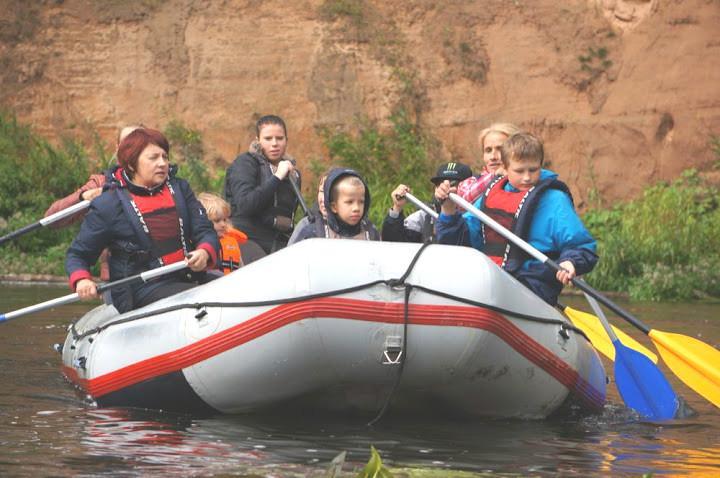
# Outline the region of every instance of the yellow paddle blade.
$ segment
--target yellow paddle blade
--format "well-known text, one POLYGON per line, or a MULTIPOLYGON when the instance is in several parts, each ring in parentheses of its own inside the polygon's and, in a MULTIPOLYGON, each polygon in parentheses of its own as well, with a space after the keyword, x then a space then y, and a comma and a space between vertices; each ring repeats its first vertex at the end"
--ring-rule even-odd
MULTIPOLYGON (((564 312, 568 316, 575 326, 582 330, 588 337, 595 348, 612 361, 615 361, 615 348, 598 317, 591 314, 573 309, 569 307, 565 307, 564 312)), ((656 354, 619 329, 611 325, 613 330, 623 345, 647 356, 653 363, 657 363, 658 359, 656 354)))
POLYGON ((666 364, 684 383, 716 406, 720 408, 720 351, 713 347, 697 339, 683 335, 652 330, 647 334, 652 339, 666 364))

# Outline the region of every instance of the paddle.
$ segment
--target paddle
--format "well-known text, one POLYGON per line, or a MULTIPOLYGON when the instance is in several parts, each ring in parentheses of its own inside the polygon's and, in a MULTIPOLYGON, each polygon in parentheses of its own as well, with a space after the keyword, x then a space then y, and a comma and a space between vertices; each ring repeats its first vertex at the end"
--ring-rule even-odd
MULTIPOLYGON (((587 335, 594 347, 602 353, 612 361, 615 361, 615 348, 599 319, 591 314, 575 310, 564 305, 558 304, 563 311, 573 323, 577 327, 587 335)), ((645 347, 627 334, 611 325, 615 333, 623 344, 647 356, 653 363, 657 363, 657 355, 645 347)), ((437 219, 438 213, 410 193, 406 193, 405 197, 418 207, 437 219)))
MULTIPOLYGON (((591 296, 650 337, 668 366, 684 383, 719 408, 720 405, 720 351, 713 347, 697 339, 679 334, 663 332, 651 329, 638 319, 604 296, 584 281, 579 279, 573 279, 572 283, 581 290, 591 296)), ((457 204, 465 208, 504 237, 515 244, 536 259, 557 271, 561 269, 559 265, 526 242, 513 234, 482 212, 452 192, 449 197, 457 204)))
POLYGON ((597 316, 613 344, 615 351, 614 373, 616 385, 621 397, 626 405, 644 417, 655 420, 667 420, 675 417, 679 406, 678 398, 665 377, 659 369, 648 357, 623 345, 618 339, 598 303, 593 297, 585 294, 586 298, 597 316))
POLYGON ((24 234, 45 226, 47 226, 62 219, 88 208, 90 204, 90 201, 84 200, 72 206, 53 214, 43 218, 36 222, 23 227, 0 238, 0 245, 24 234))
MULTIPOLYGON (((603 325, 598 317, 589 313, 573 309, 558 302, 557 307, 564 312, 574 325, 583 331, 588 337, 595 348, 612 361, 615 361, 615 348, 603 325)), ((653 363, 657 363, 658 358, 657 355, 618 328, 610 325, 613 331, 623 345, 643 354, 649 358, 653 363)))
MULTIPOLYGON (((307 205, 297 185, 293 179, 292 179, 289 174, 287 178, 290 183, 302 209, 307 217, 311 217, 311 214, 307 205)), ((296 179, 299 179, 299 175, 295 170, 295 175, 296 179)))
MULTIPOLYGON (((183 261, 164 266, 154 269, 132 276, 121 279, 111 283, 99 284, 97 287, 98 294, 117 286, 137 282, 147 282, 152 279, 187 268, 187 264, 183 261)), ((48 309, 57 306, 75 302, 80 299, 78 293, 73 293, 68 295, 30 306, 3 314, 0 314, 0 323, 26 315, 48 309)))
POLYGON ((429 206, 421 201, 416 197, 407 191, 404 196, 414 204, 414 205, 428 214, 432 217, 436 219, 438 218, 438 213, 429 206))

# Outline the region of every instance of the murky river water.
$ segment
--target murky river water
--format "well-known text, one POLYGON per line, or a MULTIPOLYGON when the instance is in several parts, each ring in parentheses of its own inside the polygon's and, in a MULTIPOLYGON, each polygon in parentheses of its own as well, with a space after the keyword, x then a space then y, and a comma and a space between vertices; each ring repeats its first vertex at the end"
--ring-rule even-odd
MULTIPOLYGON (((50 346, 64 340, 67 325, 91 306, 72 304, 0 325, 0 476, 323 476, 332 458, 347 450, 346 476, 368 461, 370 444, 377 448, 388 466, 419 476, 515 476, 638 476, 651 472, 658 476, 720 476, 720 411, 680 383, 669 371, 667 377, 698 415, 666 423, 639 422, 623 408, 612 384, 609 389, 610 401, 602 415, 580 418, 567 417, 537 422, 502 420, 498 421, 450 422, 432 417, 401 421, 388 417, 370 429, 358 420, 346 418, 217 416, 205 418, 120 409, 98 409, 86 403, 60 374, 60 357, 50 346)), ((716 347, 720 344, 720 304, 632 304, 626 307, 657 330, 693 335, 716 347)), ((0 285, 0 311, 9 311, 67 293, 66 288, 0 285)), ((569 305, 588 310, 580 300, 565 299, 569 305)), ((642 340, 631 328, 622 326, 623 330, 642 340)))

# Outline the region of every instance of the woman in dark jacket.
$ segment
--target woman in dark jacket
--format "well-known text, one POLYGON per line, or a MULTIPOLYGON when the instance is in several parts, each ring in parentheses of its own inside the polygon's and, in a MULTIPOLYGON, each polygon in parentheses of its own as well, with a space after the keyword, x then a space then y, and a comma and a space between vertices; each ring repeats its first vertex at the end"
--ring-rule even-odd
POLYGON ((294 214, 299 202, 289 181, 296 181, 299 191, 300 179, 293 160, 286 155, 287 141, 286 125, 279 116, 268 115, 259 119, 256 125, 256 138, 249 151, 237 157, 227 170, 225 184, 225 195, 232 208, 231 220, 234 226, 247 234, 249 239, 259 244, 268 254, 286 246, 293 229, 294 214))
MULTIPOLYGON (((71 286, 83 299, 97 297, 96 284, 91 280, 90 269, 104 248, 110 248, 110 279, 114 281, 171 263, 186 261, 192 272, 199 273, 215 264, 219 247, 218 239, 213 227, 186 181, 175 177, 168 161, 169 143, 159 130, 139 129, 134 131, 123 140, 118 149, 118 166, 109 171, 106 177, 105 192, 93 201, 79 233, 69 248, 66 259, 66 267, 71 286)), ((177 273, 145 284, 116 287, 111 292, 114 306, 122 313, 195 286, 200 277, 177 273)))

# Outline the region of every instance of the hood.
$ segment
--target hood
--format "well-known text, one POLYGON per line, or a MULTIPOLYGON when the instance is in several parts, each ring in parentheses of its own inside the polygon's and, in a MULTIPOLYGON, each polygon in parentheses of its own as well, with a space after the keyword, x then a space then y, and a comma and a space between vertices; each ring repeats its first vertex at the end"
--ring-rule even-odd
POLYGON ((329 172, 324 185, 323 191, 327 213, 327 223, 330 228, 337 233, 343 236, 354 236, 360 233, 363 227, 363 223, 366 219, 371 205, 369 188, 360 174, 353 169, 345 168, 335 168, 329 172), (363 213, 363 217, 357 225, 352 226, 339 219, 331 209, 331 191, 334 184, 341 179, 348 176, 355 176, 361 180, 365 188, 365 207, 363 213))

